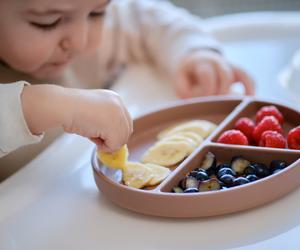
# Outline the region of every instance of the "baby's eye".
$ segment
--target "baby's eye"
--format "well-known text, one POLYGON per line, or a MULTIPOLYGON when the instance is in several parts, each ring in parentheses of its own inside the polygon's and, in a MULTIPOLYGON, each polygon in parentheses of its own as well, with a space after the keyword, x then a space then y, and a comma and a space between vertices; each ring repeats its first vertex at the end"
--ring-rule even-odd
POLYGON ((94 18, 101 17, 105 16, 105 10, 101 10, 103 11, 95 11, 90 13, 89 16, 89 17, 94 18))
POLYGON ((40 29, 45 30, 51 30, 55 28, 57 28, 55 27, 59 24, 60 20, 61 19, 58 19, 53 22, 49 23, 42 23, 34 22, 30 22, 30 24, 40 29))

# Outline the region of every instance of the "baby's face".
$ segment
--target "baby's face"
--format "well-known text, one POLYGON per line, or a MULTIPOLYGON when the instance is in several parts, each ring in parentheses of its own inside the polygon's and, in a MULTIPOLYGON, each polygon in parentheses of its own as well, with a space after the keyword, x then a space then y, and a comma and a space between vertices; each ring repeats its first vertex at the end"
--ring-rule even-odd
POLYGON ((24 72, 41 79, 59 76, 65 67, 76 55, 94 51, 100 45, 103 16, 109 0, 4 0, 0 0, 0 59, 7 63, 11 67, 19 71, 24 72))

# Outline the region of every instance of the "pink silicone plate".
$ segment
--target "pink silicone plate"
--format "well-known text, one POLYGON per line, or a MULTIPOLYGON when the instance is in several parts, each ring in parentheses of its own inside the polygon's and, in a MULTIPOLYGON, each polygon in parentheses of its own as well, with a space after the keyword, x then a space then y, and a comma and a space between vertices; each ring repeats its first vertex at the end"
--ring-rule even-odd
POLYGON ((211 97, 194 99, 189 101, 182 101, 172 106, 142 116, 134 121, 134 132, 128 144, 130 161, 140 161, 143 154, 156 140, 156 136, 161 130, 181 121, 196 119, 208 120, 218 124, 217 128, 193 153, 174 169, 170 175, 159 185, 151 189, 137 189, 126 186, 121 183, 122 171, 109 169, 99 163, 95 150, 92 156, 92 163, 95 181, 98 187, 105 196, 119 206, 144 214, 168 217, 201 217, 225 214, 239 211, 259 206, 276 199, 290 192, 300 184, 300 150, 265 148, 261 147, 228 145, 216 143, 217 138, 224 130, 231 129, 237 119, 244 116, 252 118, 260 107, 267 105, 276 105, 284 115, 285 121, 284 130, 286 135, 290 128, 300 125, 300 113, 289 107, 276 103, 250 98, 211 97), (290 165, 280 172, 251 183, 222 190, 194 193, 172 193, 172 188, 178 185, 179 181, 190 171, 198 167, 208 151, 214 153, 219 161, 229 161, 233 156, 241 155, 250 161, 268 164, 274 159, 284 160, 290 165))

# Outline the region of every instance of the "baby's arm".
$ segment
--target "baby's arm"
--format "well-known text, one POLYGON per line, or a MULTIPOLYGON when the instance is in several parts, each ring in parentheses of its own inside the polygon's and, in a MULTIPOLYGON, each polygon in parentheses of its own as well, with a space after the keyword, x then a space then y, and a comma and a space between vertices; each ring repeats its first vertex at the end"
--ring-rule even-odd
POLYGON ((111 55, 118 60, 125 63, 145 61, 152 61, 171 76, 174 80, 174 86, 179 96, 184 97, 188 97, 200 95, 223 94, 227 92, 232 82, 239 81, 246 81, 245 85, 247 94, 252 94, 252 80, 232 65, 222 56, 218 42, 206 31, 202 20, 192 15, 183 9, 177 8, 169 3, 163 1, 141 0, 137 1, 133 0, 114 1, 109 9, 105 26, 107 30, 104 34, 112 34, 106 39, 110 40, 110 44, 116 44, 115 49, 111 55))
MULTIPOLYGON (((191 15, 186 10, 178 8, 167 2, 163 1, 141 0, 137 1, 133 0, 125 0, 123 1, 113 1, 109 7, 105 26, 108 32, 104 32, 104 40, 107 33, 113 36, 118 36, 119 43, 117 47, 119 56, 121 60, 154 60, 156 64, 169 71, 174 71, 184 55, 195 49, 208 49, 219 50, 219 45, 204 29, 201 19, 191 15)), ((112 36, 109 40, 114 40, 112 36)))
POLYGON ((0 157, 12 151, 21 146, 39 141, 41 138, 42 133, 53 127, 62 127, 66 132, 78 134, 91 139, 98 144, 100 150, 107 151, 114 151, 118 149, 126 143, 132 131, 132 121, 119 96, 113 92, 108 90, 85 90, 66 88, 54 85, 24 85, 24 81, 10 84, 0 84, 0 98, 1 102, 0 111, 0 157))

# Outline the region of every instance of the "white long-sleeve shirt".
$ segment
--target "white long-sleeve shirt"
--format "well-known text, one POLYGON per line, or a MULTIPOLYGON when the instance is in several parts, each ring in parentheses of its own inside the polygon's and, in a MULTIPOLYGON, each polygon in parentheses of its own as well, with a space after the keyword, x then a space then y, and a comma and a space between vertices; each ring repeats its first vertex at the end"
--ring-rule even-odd
MULTIPOLYGON (((110 3, 104 22, 103 37, 96 54, 78 57, 66 70, 61 79, 48 79, 44 81, 71 87, 88 88, 98 88, 103 87, 104 83, 112 79, 120 66, 132 63, 146 62, 151 63, 168 73, 172 74, 184 56, 191 51, 201 48, 219 49, 217 43, 204 29, 201 19, 191 15, 185 10, 177 8, 166 2, 151 0, 121 0, 110 3)), ((41 140, 42 136, 35 136, 30 133, 23 115, 20 97, 25 81, 31 84, 42 83, 25 74, 13 70, 4 66, 0 66, 0 87, 0 157, 1 157, 24 145, 35 143, 41 140)))

